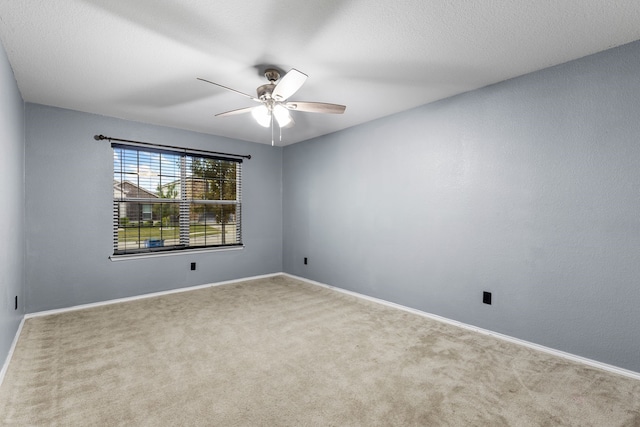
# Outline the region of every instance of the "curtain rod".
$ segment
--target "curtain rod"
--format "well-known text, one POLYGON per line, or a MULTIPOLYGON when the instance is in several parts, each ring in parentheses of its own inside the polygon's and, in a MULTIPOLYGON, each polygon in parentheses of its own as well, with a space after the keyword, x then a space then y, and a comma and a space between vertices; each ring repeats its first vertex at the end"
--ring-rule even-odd
POLYGON ((169 148, 181 151, 196 152, 206 154, 222 155, 234 157, 238 157, 242 158, 251 159, 251 155, 244 155, 228 153, 211 151, 195 149, 187 149, 183 147, 174 146, 157 144, 146 142, 131 140, 108 137, 103 135, 95 135, 94 139, 98 141, 105 140, 111 141, 126 142, 144 145, 148 146, 165 148, 169 148))

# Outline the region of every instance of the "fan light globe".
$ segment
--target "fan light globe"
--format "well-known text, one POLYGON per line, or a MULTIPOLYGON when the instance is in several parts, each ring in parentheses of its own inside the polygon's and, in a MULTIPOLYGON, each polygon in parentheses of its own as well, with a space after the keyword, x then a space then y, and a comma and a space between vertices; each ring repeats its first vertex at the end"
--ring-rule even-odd
POLYGON ((252 109, 251 113, 254 118, 261 126, 266 127, 270 127, 271 118, 268 110, 265 105, 261 105, 252 109))
POLYGON ((288 110, 284 107, 280 105, 276 105, 273 110, 273 113, 280 127, 285 127, 291 123, 292 119, 288 110))

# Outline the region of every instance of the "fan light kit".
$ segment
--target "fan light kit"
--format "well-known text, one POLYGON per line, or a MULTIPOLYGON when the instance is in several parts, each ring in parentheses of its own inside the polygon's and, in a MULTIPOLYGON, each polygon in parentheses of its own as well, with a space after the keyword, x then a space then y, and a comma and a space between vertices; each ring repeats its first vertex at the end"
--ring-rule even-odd
POLYGON ((257 97, 253 96, 205 79, 199 78, 197 79, 239 94, 261 104, 255 107, 247 107, 216 114, 216 117, 225 117, 240 114, 251 113, 254 119, 263 127, 270 127, 272 131, 272 145, 274 145, 273 133, 274 129, 274 121, 276 121, 280 129, 294 126, 295 123, 289 111, 294 111, 337 114, 343 114, 346 108, 344 105, 316 102, 287 101, 288 99, 300 89, 309 76, 293 68, 281 78, 278 70, 269 68, 263 73, 269 82, 257 88, 257 97))

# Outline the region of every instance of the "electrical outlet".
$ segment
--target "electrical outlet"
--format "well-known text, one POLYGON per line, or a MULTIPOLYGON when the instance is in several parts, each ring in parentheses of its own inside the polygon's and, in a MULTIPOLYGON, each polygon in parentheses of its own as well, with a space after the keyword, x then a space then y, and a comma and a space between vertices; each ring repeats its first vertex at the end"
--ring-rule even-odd
POLYGON ((491 305, 492 303, 492 293, 490 292, 484 291, 483 294, 483 303, 486 304, 491 305))
POLYGON ((195 262, 191 262, 190 270, 191 269, 193 271, 197 270, 196 269, 196 264, 195 262))
POLYGON ((304 265, 307 265, 308 263, 308 258, 306 257, 304 257, 304 265))

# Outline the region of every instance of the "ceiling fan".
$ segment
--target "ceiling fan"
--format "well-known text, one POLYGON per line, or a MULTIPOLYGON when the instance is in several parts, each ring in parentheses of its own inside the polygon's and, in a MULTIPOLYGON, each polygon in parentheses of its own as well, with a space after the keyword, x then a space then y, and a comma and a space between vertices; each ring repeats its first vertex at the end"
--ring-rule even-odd
POLYGON ((318 102, 311 102, 289 101, 288 99, 300 89, 309 76, 293 68, 280 79, 280 71, 269 67, 264 74, 269 83, 257 87, 257 97, 239 91, 217 83, 201 78, 197 79, 223 88, 230 91, 237 93, 261 104, 257 106, 238 109, 216 114, 216 117, 225 117, 239 114, 250 113, 261 126, 270 127, 272 132, 272 145, 274 145, 274 118, 280 129, 280 141, 282 136, 281 129, 291 127, 295 124, 289 111, 313 112, 318 113, 343 114, 347 106, 335 104, 318 102))

